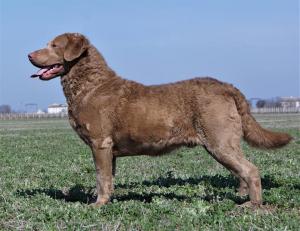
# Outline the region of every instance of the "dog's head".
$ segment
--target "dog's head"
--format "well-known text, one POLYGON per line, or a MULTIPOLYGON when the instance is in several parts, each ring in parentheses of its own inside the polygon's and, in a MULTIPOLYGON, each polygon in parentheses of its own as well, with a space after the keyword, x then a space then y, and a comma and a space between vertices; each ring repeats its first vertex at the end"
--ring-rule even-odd
POLYGON ((66 33, 61 35, 60 35, 55 38, 47 44, 47 47, 33 52, 28 55, 30 61, 35 67, 41 68, 37 73, 32 75, 31 77, 38 77, 42 80, 49 80, 55 77, 64 75, 68 72, 70 67, 72 63, 78 59, 87 49, 89 45, 89 41, 82 35, 77 33, 66 33))

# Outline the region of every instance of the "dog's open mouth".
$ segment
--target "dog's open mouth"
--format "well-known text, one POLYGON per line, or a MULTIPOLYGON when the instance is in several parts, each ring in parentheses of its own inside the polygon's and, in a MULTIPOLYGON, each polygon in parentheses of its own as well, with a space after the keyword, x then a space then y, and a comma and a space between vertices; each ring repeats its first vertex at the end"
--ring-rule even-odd
POLYGON ((32 78, 38 77, 43 80, 48 80, 53 78, 54 77, 58 76, 64 72, 64 68, 62 64, 55 64, 53 65, 41 68, 36 74, 31 75, 31 79, 32 78))

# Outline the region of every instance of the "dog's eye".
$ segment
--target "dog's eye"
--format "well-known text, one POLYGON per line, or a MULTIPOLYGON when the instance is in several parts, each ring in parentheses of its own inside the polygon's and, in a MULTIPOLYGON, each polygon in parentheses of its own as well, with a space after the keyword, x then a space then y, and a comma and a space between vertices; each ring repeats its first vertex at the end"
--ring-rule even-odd
POLYGON ((54 48, 58 46, 56 44, 52 44, 53 49, 54 48))

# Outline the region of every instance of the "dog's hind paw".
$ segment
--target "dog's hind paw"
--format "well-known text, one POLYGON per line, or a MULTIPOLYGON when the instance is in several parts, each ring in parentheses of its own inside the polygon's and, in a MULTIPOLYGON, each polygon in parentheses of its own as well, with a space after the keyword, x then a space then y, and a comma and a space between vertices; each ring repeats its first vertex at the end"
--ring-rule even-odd
POLYGON ((269 214, 273 213, 276 209, 276 207, 275 206, 259 204, 260 203, 254 203, 250 201, 248 201, 240 205, 237 205, 237 208, 240 210, 245 210, 254 212, 260 214, 269 214))

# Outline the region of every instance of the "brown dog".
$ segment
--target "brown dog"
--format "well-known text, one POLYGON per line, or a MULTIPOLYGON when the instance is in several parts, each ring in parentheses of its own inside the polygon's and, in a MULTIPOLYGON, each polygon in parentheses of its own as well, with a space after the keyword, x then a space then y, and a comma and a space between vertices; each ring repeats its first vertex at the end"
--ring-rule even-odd
POLYGON ((276 148, 286 145, 292 138, 287 134, 269 131, 261 127, 250 114, 249 107, 245 98, 241 92, 231 85, 211 78, 198 78, 165 85, 147 86, 120 78, 106 63, 104 59, 94 46, 83 35, 75 33, 66 33, 59 36, 49 42, 47 48, 35 51, 28 55, 33 65, 42 69, 31 77, 38 77, 42 80, 48 80, 61 75, 61 82, 68 104, 68 109, 70 124, 78 134, 92 150, 97 176, 97 190, 98 196, 95 205, 99 206, 107 203, 113 191, 113 179, 115 172, 116 158, 120 156, 135 155, 160 155, 180 146, 189 146, 202 145, 219 162, 239 178, 240 184, 239 193, 242 195, 249 194, 251 200, 245 205, 258 206, 262 204, 262 195, 261 181, 258 169, 244 157, 240 144, 242 136, 250 145, 261 148, 276 148))

